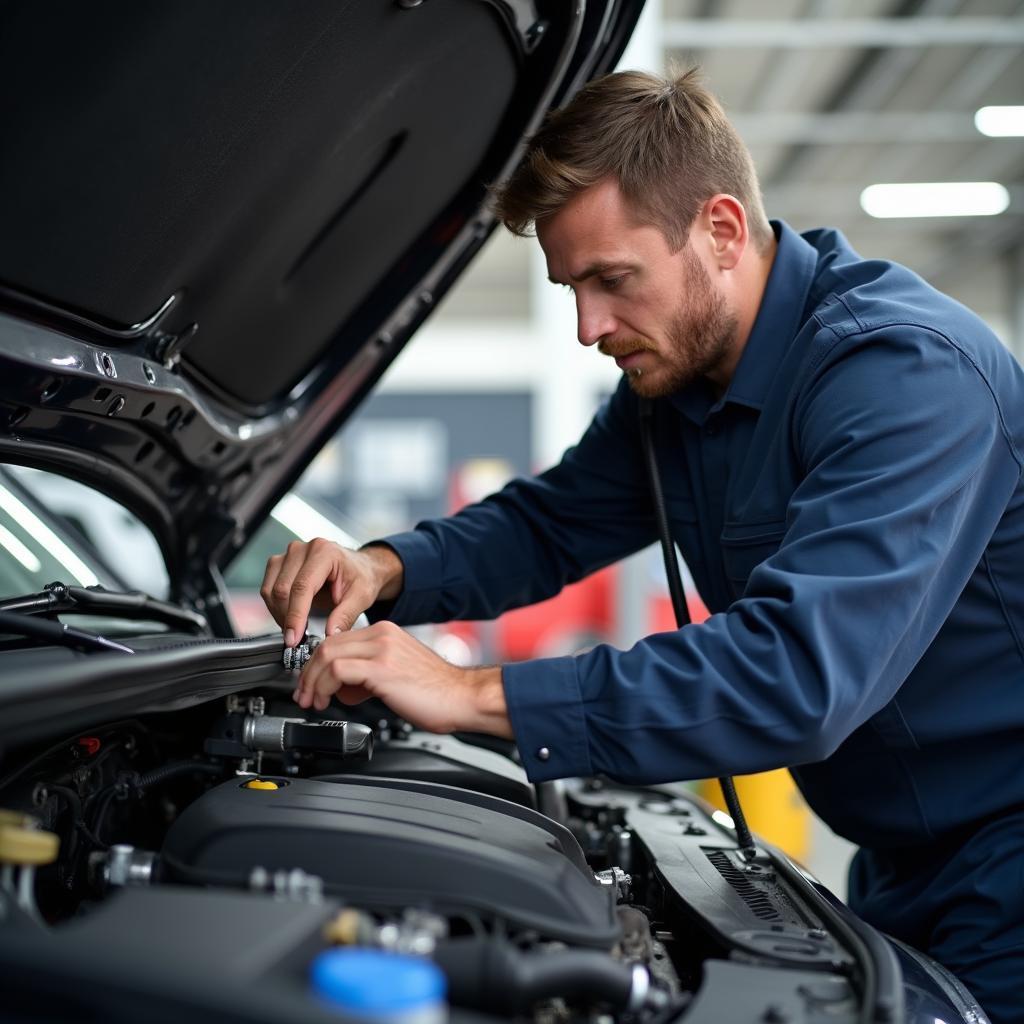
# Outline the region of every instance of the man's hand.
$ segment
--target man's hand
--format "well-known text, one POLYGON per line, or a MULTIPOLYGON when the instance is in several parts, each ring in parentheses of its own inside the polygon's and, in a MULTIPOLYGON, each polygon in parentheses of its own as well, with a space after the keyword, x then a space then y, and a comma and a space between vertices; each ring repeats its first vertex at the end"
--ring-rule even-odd
POLYGON ((378 600, 390 600, 398 596, 402 589, 404 572, 402 562, 391 548, 384 545, 369 546, 356 552, 320 538, 307 543, 293 541, 282 555, 275 555, 269 559, 260 593, 274 618, 283 629, 285 647, 293 647, 303 635, 313 606, 330 609, 326 629, 326 635, 350 629, 358 616, 378 600))
POLYGON ((343 704, 355 705, 372 696, 383 700, 394 712, 420 729, 442 733, 459 730, 481 732, 512 738, 499 667, 465 669, 450 664, 399 627, 384 620, 364 629, 327 635, 304 668, 293 697, 302 708, 326 709, 334 693, 343 704))

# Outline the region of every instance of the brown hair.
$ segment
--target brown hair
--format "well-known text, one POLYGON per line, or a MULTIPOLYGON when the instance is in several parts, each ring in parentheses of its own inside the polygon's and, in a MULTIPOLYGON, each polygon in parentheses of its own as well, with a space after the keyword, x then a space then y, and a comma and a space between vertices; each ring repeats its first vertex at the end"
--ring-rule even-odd
POLYGON ((524 158, 510 178, 493 189, 494 210, 508 229, 518 236, 528 235, 531 225, 553 214, 578 193, 612 176, 641 219, 661 229, 670 245, 677 250, 685 246, 689 229, 702 204, 714 194, 727 193, 738 199, 746 210, 750 235, 757 249, 764 252, 773 237, 764 209, 757 177, 749 152, 712 94, 701 85, 697 68, 670 79, 632 70, 610 74, 588 84, 562 109, 551 112, 530 143, 524 158))

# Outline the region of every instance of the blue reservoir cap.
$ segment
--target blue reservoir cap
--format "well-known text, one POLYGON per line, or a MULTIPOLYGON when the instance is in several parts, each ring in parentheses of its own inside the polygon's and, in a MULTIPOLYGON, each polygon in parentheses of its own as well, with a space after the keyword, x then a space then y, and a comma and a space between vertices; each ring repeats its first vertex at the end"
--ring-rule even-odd
POLYGON ((447 981, 442 970, 432 962, 416 957, 368 949, 354 948, 329 950, 317 956, 312 965, 311 978, 315 993, 339 1008, 363 1014, 387 1014, 427 1008, 444 1000, 447 981))

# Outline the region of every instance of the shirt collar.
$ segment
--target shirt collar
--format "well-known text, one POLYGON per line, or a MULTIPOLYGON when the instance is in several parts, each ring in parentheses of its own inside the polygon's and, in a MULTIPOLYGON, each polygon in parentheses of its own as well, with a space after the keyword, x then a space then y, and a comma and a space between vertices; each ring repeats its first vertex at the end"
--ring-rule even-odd
POLYGON ((730 402, 761 410, 783 355, 805 320, 805 308, 817 267, 817 250, 783 221, 771 221, 778 243, 775 256, 758 313, 733 377, 722 399, 716 403, 709 400, 709 390, 705 381, 699 379, 681 390, 670 400, 691 419, 701 423, 710 410, 730 402))

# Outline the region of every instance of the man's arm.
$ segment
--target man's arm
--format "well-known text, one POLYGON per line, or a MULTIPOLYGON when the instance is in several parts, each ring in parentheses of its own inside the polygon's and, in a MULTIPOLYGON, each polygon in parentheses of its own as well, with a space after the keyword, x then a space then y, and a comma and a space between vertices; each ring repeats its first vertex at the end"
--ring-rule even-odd
MULTIPOLYGON (((788 531, 779 550, 752 571, 744 597, 704 623, 647 638, 625 652, 603 644, 582 655, 505 665, 501 671, 507 716, 532 780, 599 773, 638 783, 757 771, 824 759, 855 729, 888 703, 934 639, 974 570, 1021 476, 1020 456, 1006 436, 992 394, 974 366, 952 344, 909 326, 882 337, 862 336, 838 344, 800 396, 792 439, 806 472, 790 502, 788 531), (897 397, 892 382, 906 384, 897 397)), ((324 700, 336 690, 344 703, 376 692, 414 723, 449 730, 478 717, 482 692, 494 693, 492 673, 477 688, 469 674, 384 635, 369 647, 338 652, 325 642, 307 668, 324 700), (416 697, 427 680, 427 700, 416 697)), ((506 735, 498 702, 485 728, 506 735)), ((407 636, 390 623, 371 627, 407 636)))
POLYGON ((448 518, 421 523, 414 531, 384 538, 404 564, 404 585, 399 599, 385 610, 388 619, 403 624, 493 618, 504 611, 550 598, 569 584, 648 545, 656 538, 651 503, 639 447, 637 401, 624 382, 597 414, 577 446, 567 451, 558 465, 537 477, 513 481, 502 491, 448 518))
POLYGON ((787 532, 779 550, 753 571, 743 598, 702 624, 647 638, 626 652, 602 644, 584 655, 507 665, 503 671, 509 716, 532 780, 599 773, 638 783, 757 771, 824 759, 853 731, 889 702, 935 637, 977 565, 1021 476, 1019 457, 1005 435, 991 392, 971 362, 950 343, 921 329, 907 327, 837 343, 802 393, 791 439, 806 473, 790 503, 787 532))
POLYGON ((558 593, 562 587, 649 544, 655 535, 649 495, 639 456, 636 400, 624 384, 597 414, 579 444, 568 451, 557 466, 535 478, 515 480, 502 491, 447 518, 422 523, 414 530, 375 541, 354 552, 323 539, 290 544, 286 552, 269 559, 261 593, 290 646, 301 636, 312 608, 328 613, 327 633, 349 629, 360 613, 405 624, 493 618, 505 610, 537 602, 558 593))
POLYGON ((436 732, 472 731, 512 738, 499 666, 464 668, 451 665, 398 626, 381 621, 365 629, 328 635, 303 670, 294 698, 301 707, 325 710, 334 694, 343 704, 354 705, 372 696, 383 700, 393 711, 420 728, 436 732))
POLYGON ((558 592, 562 586, 648 544, 655 537, 650 499, 639 453, 637 402, 624 384, 597 415, 578 446, 568 451, 559 465, 537 478, 514 482, 502 492, 447 519, 420 524, 417 530, 376 541, 357 552, 346 552, 324 541, 292 546, 287 554, 271 560, 262 592, 278 621, 296 637, 301 635, 315 593, 330 609, 325 640, 304 672, 294 695, 300 706, 324 709, 334 693, 345 703, 356 703, 376 694, 420 727, 441 731, 468 730, 511 736, 499 668, 464 670, 448 664, 392 624, 493 617, 505 609, 541 600, 558 592), (373 619, 389 619, 350 635, 346 632, 362 610, 373 619))
POLYGON ((791 501, 789 527, 780 549, 752 572, 744 597, 704 623, 647 638, 625 652, 602 644, 583 655, 505 665, 501 670, 505 708, 496 690, 497 670, 464 670, 449 665, 389 622, 324 642, 302 679, 323 707, 333 692, 346 704, 377 694, 415 724, 441 731, 473 727, 503 735, 513 732, 532 780, 601 773, 638 783, 751 772, 823 759, 891 699, 936 635, 976 566, 1022 473, 1018 454, 1004 434, 991 393, 971 363, 952 346, 907 327, 893 337, 846 339, 802 394, 793 439, 807 472, 791 501), (894 401, 893 381, 909 383, 894 401))

